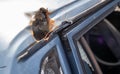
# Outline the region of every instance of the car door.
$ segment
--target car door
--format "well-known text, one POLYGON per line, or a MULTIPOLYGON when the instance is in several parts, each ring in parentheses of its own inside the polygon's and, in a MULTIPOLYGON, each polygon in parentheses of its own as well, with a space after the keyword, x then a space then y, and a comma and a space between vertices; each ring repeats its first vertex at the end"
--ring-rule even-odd
MULTIPOLYGON (((119 1, 112 1, 112 2, 101 8, 100 10, 96 11, 91 15, 91 14, 84 19, 81 20, 81 19, 76 22, 75 21, 72 25, 72 27, 69 27, 63 31, 63 35, 65 36, 62 37, 63 41, 67 42, 64 44, 66 44, 66 48, 68 48, 68 50, 66 50, 68 54, 68 57, 71 62, 71 66, 73 70, 73 73, 80 74, 102 74, 102 72, 96 60, 94 55, 93 54, 91 50, 84 50, 83 47, 82 43, 84 43, 79 41, 83 40, 83 35, 88 31, 95 25, 103 19, 115 9, 115 7, 119 1), (89 51, 89 53, 86 53, 86 51, 89 51), (72 65, 73 64, 75 65, 72 65)), ((81 16, 76 16, 79 17, 81 16)), ((88 47, 87 45, 86 47, 88 47)))
POLYGON ((51 39, 50 40, 43 42, 45 41, 36 42, 25 49, 18 54, 16 54, 13 60, 12 65, 11 71, 10 74, 17 74, 15 73, 20 74, 52 74, 50 73, 55 74, 71 74, 68 64, 67 59, 66 61, 66 56, 65 56, 63 48, 60 42, 60 40, 58 36, 56 35, 51 39))

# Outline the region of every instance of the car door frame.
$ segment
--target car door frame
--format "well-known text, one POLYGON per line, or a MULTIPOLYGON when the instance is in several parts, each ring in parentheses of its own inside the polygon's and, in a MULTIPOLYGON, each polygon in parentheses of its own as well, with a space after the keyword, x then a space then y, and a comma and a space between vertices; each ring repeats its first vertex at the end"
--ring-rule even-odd
MULTIPOLYGON (((108 15, 114 10, 117 5, 119 1, 112 1, 111 3, 107 4, 107 5, 96 12, 83 21, 79 23, 80 22, 76 23, 74 23, 78 25, 68 31, 65 35, 64 33, 64 38, 67 38, 68 42, 69 45, 71 50, 72 50, 73 56, 75 60, 76 65, 79 72, 79 74, 84 74, 84 72, 81 64, 83 63, 79 60, 78 52, 77 51, 77 47, 75 42, 79 40, 77 39, 79 39, 89 30, 94 26, 108 15)), ((95 63, 94 67, 97 74, 101 74, 102 72, 99 67, 96 61, 95 60, 95 58, 91 59, 94 60, 95 61, 92 61, 94 65, 95 63)))
POLYGON ((71 74, 71 72, 66 58, 64 50, 61 43, 58 35, 55 35, 53 38, 44 45, 41 47, 38 48, 40 49, 35 49, 39 47, 36 46, 40 46, 39 42, 35 45, 32 46, 34 47, 29 48, 29 51, 33 51, 29 54, 31 55, 26 56, 25 58, 18 61, 18 59, 17 59, 20 55, 21 54, 25 52, 25 50, 22 52, 15 58, 14 59, 13 63, 14 63, 12 67, 11 73, 14 74, 16 73, 21 74, 21 73, 24 74, 38 74, 40 72, 42 63, 46 55, 51 51, 53 50, 51 49, 55 47, 59 58, 60 64, 62 68, 63 73, 66 74, 71 74), (23 66, 24 68, 24 69, 22 68, 23 66), (34 52, 35 51, 37 52, 34 52), (32 53, 33 52, 35 53, 32 53), (19 70, 20 69, 22 70, 19 70))

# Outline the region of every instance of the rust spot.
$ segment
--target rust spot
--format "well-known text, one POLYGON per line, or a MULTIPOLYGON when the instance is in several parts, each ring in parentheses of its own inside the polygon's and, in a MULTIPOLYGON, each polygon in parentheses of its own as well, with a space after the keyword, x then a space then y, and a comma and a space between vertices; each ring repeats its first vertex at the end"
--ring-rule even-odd
POLYGON ((49 37, 49 35, 48 37, 49 33, 51 33, 57 26, 53 23, 56 22, 49 17, 50 12, 46 9, 44 8, 40 8, 36 13, 33 18, 30 22, 30 23, 32 27, 32 33, 34 37, 36 40, 40 40, 44 38, 46 40, 47 39, 48 41, 49 37))

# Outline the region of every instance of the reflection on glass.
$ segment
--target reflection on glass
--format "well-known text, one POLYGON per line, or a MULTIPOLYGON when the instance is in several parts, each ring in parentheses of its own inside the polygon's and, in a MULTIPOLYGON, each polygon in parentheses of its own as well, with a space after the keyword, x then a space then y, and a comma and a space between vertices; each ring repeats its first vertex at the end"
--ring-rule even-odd
POLYGON ((52 50, 52 51, 48 53, 46 57, 44 58, 42 63, 41 70, 40 74, 63 74, 63 73, 59 60, 58 55, 55 49, 52 50))
POLYGON ((94 71, 94 69, 91 64, 88 58, 86 53, 81 46, 79 42, 77 42, 77 44, 79 51, 80 54, 85 68, 87 73, 88 74, 92 74, 94 71))

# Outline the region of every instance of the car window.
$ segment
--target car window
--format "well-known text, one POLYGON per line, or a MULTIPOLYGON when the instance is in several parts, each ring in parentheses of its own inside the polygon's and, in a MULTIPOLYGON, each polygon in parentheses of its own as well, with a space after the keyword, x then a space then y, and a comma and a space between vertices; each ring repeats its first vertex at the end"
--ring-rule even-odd
POLYGON ((120 49, 120 44, 119 37, 120 39, 120 34, 116 28, 107 20, 105 20, 107 19, 103 20, 97 24, 90 30, 86 33, 85 33, 84 37, 86 41, 90 48, 90 49, 93 53, 103 73, 107 74, 111 74, 118 73, 119 71, 119 67, 116 67, 120 64, 115 64, 120 62, 118 61, 120 57, 119 52, 120 52, 119 47, 120 49), (115 69, 117 70, 114 70, 115 69))
POLYGON ((113 64, 116 63, 117 63, 120 57, 119 52, 120 52, 119 47, 120 49, 119 45, 120 46, 119 40, 120 41, 118 37, 120 37, 120 33, 117 30, 108 20, 105 19, 103 20, 97 24, 91 29, 82 36, 84 37, 79 37, 81 38, 77 39, 77 45, 79 52, 80 55, 82 59, 84 66, 85 69, 87 74, 90 74, 95 73, 94 67, 91 65, 95 64, 91 60, 90 55, 92 55, 88 53, 91 51, 92 52, 93 56, 97 61, 99 65, 103 72, 103 73, 107 74, 105 73, 113 74, 114 69, 115 67, 116 69, 116 74, 117 72, 119 69, 119 68, 113 66, 118 66, 113 64), (110 67, 108 66, 112 66, 113 68, 109 69, 110 67), (108 67, 103 67, 106 66, 108 67), (88 51, 89 49, 90 51, 88 51), (112 64, 114 65, 111 65, 112 64))
POLYGON ((50 52, 48 53, 47 54, 43 60, 40 72, 40 74, 63 74, 63 69, 62 71, 61 65, 59 59, 58 54, 56 50, 56 48, 52 48, 50 52))
POLYGON ((80 54, 83 62, 84 66, 85 69, 87 74, 94 74, 94 70, 95 71, 86 53, 82 47, 80 43, 80 41, 78 41, 77 44, 79 51, 80 54))
POLYGON ((97 55, 103 59, 107 61, 114 61, 112 59, 107 57, 106 59, 105 56, 110 56, 114 58, 113 53, 115 52, 112 52, 112 50, 114 47, 118 48, 116 47, 120 45, 118 44, 115 37, 108 27, 106 26, 106 22, 105 24, 103 21, 101 22, 94 27, 83 36, 86 38, 86 39, 90 47, 96 55, 97 55), (112 54, 105 54, 106 52, 110 53, 112 54), (102 54, 100 53, 102 50, 102 54), (100 56, 104 56, 104 58, 102 57, 100 56))

